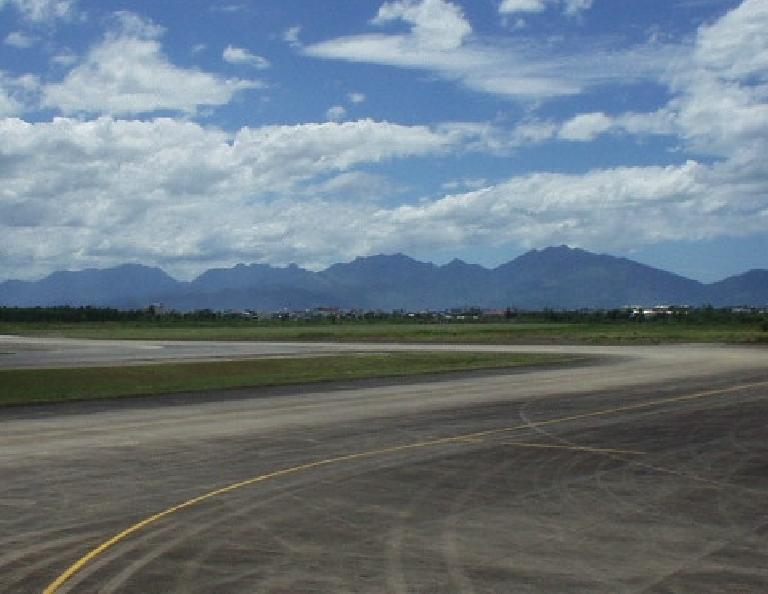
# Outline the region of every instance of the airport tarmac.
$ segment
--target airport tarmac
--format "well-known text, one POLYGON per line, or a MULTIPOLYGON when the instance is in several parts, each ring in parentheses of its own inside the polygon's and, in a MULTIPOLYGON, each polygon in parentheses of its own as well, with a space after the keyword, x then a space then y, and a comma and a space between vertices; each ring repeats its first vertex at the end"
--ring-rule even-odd
POLYGON ((0 592, 160 592, 767 592, 768 588, 768 349, 701 345, 638 347, 527 347, 310 344, 39 341, 4 337, 0 342, 4 366, 12 356, 19 365, 123 364, 148 359, 154 361, 422 348, 580 353, 593 356, 591 364, 567 368, 441 376, 418 380, 397 380, 140 398, 120 401, 19 407, 0 409, 0 592))

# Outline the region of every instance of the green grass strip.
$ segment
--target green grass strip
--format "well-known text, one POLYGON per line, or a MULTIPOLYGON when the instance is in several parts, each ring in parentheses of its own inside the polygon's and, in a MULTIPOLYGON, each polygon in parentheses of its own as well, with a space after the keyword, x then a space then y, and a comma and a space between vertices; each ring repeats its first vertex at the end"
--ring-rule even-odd
POLYGON ((521 366, 573 362, 577 357, 540 354, 466 353, 440 353, 406 352, 386 354, 355 354, 340 356, 289 358, 269 358, 228 361, 122 366, 46 369, 22 369, 0 370, 0 405, 110 398, 128 396, 247 387, 268 386, 340 380, 404 376, 431 373, 507 368, 521 366))
POLYGON ((720 324, 642 323, 625 321, 614 323, 529 323, 437 324, 355 323, 288 323, 284 324, 215 322, 211 323, 94 322, 72 323, 0 323, 0 334, 101 339, 158 340, 267 341, 346 341, 422 343, 529 344, 649 344, 672 343, 768 343, 768 332, 759 324, 724 323, 720 324))

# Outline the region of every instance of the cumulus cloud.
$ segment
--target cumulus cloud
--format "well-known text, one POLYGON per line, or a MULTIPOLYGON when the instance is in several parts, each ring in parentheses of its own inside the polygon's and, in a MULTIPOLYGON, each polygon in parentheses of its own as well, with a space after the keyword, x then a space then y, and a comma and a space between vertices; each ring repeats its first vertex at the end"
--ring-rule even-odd
POLYGON ((673 97, 668 104, 653 112, 609 115, 602 112, 582 113, 562 123, 532 121, 520 124, 513 136, 533 142, 556 139, 586 142, 606 133, 669 134, 678 138, 686 151, 717 157, 710 165, 692 159, 683 164, 663 167, 624 167, 571 175, 541 173, 518 177, 479 191, 452 195, 431 203, 404 206, 379 216, 390 221, 391 228, 408 228, 414 242, 430 228, 458 243, 513 241, 534 247, 557 242, 603 249, 622 249, 665 240, 696 239, 763 232, 768 221, 768 166, 764 157, 768 150, 768 36, 768 6, 760 0, 746 0, 719 20, 700 29, 688 51, 682 51, 666 77, 673 97))
POLYGON ((103 41, 92 47, 82 61, 71 70, 61 82, 47 84, 43 90, 42 106, 59 109, 64 114, 81 113, 138 114, 164 110, 193 113, 201 106, 216 106, 228 103, 236 92, 262 87, 262 83, 253 80, 229 79, 195 69, 185 69, 174 66, 165 55, 158 40, 163 31, 160 27, 131 13, 119 13, 116 29, 108 33, 103 41))
MULTIPOLYGON (((590 48, 582 54, 574 54, 570 47, 554 53, 551 46, 543 47, 532 39, 489 40, 475 37, 470 24, 458 6, 446 0, 405 0, 383 4, 371 23, 381 28, 393 22, 403 22, 410 30, 406 33, 376 33, 341 37, 306 46, 302 51, 312 57, 371 63, 428 70, 448 80, 457 81, 473 90, 512 98, 537 99, 578 93, 591 86, 619 81, 628 82, 650 78, 657 79, 672 58, 673 48, 661 45, 640 46, 620 51, 611 51, 605 48, 590 48)), ((568 13, 570 7, 587 6, 587 3, 570 2, 565 6, 568 13)))
POLYGON ((677 124, 681 135, 700 151, 726 155, 757 145, 765 147, 768 129, 768 34, 768 5, 760 0, 745 0, 742 4, 714 23, 699 30, 691 58, 680 64, 672 76, 671 87, 678 95, 668 107, 677 113, 677 124))
POLYGON ((546 9, 548 5, 557 5, 561 6, 564 13, 570 16, 576 16, 591 8, 593 0, 503 0, 499 6, 499 13, 503 15, 522 13, 535 13, 542 12, 546 9))
POLYGON ((0 10, 9 5, 14 7, 19 13, 24 20, 35 24, 52 23, 58 20, 71 20, 76 14, 76 0, 0 0, 0 10))
POLYGON ((748 153, 756 156, 768 148, 768 34, 768 5, 758 0, 747 0, 718 20, 701 28, 687 53, 680 53, 664 77, 673 96, 667 105, 651 113, 627 113, 610 116, 601 112, 579 114, 558 126, 558 137, 565 140, 588 141, 607 133, 654 134, 675 135, 692 152, 732 159, 737 154, 743 156, 748 153))
POLYGON ((33 46, 36 39, 20 31, 14 31, 7 35, 4 40, 4 44, 19 49, 26 49, 33 46))
MULTIPOLYGON (((89 121, 65 117, 35 124, 12 118, 0 119, 0 168, 4 175, 0 196, 0 262, 5 276, 31 276, 57 268, 115 264, 129 259, 158 264, 181 275, 240 260, 263 260, 280 265, 294 261, 315 268, 360 254, 397 250, 458 249, 467 244, 541 246, 560 242, 608 251, 664 241, 764 232, 768 225, 768 75, 764 36, 750 31, 768 31, 768 10, 763 0, 748 0, 705 27, 675 54, 677 60, 666 76, 671 100, 653 112, 613 114, 598 111, 576 114, 562 122, 530 118, 510 128, 475 122, 452 122, 431 126, 406 126, 368 120, 240 129, 236 134, 168 118, 125 122, 108 116, 89 121), (404 205, 374 200, 387 190, 388 180, 368 171, 380 161, 480 150, 503 154, 525 144, 552 141, 586 142, 608 133, 674 135, 685 157, 673 165, 597 169, 583 173, 531 173, 492 183, 470 177, 455 179, 443 188, 451 193, 436 200, 414 196, 404 205)), ((412 11, 416 2, 391 2, 381 19, 399 19, 411 25, 431 17, 412 11)), ((471 34, 457 34, 461 44, 450 51, 416 45, 421 57, 472 56, 471 34)), ((0 88, 34 86, 34 81, 0 79, 0 88)), ((454 30, 461 13, 451 12, 443 23, 454 30)), ((422 43, 411 32, 394 44, 422 43)), ((396 35, 381 35, 375 43, 391 44, 396 35)))
POLYGON ((358 104, 363 103, 366 99, 365 93, 357 92, 351 92, 346 95, 351 104, 358 104))
POLYGON ((613 127, 613 120, 605 114, 601 112, 580 114, 563 124, 559 131, 559 137, 566 140, 570 140, 585 141, 592 140, 601 134, 609 130, 613 127))
POLYGON ((22 111, 22 107, 8 92, 8 91, 0 87, 0 117, 5 117, 18 114, 22 111))
POLYGON ((372 23, 377 25, 381 25, 395 21, 402 20, 412 26, 411 34, 416 45, 423 48, 438 50, 449 50, 459 47, 472 30, 460 7, 444 0, 399 0, 392 2, 387 2, 382 5, 372 23))
POLYGON ((480 180, 462 180, 448 189, 483 188, 400 206, 382 206, 374 200, 393 189, 385 178, 356 168, 388 159, 438 154, 465 146, 468 133, 367 121, 244 128, 234 134, 172 119, 125 121, 104 117, 89 122, 59 117, 52 122, 33 124, 10 118, 0 123, 0 164, 8 171, 0 198, 0 249, 6 274, 31 276, 53 268, 114 264, 130 259, 157 264, 183 276, 213 265, 230 265, 233 261, 262 259, 279 265, 294 261, 316 267, 356 255, 395 249, 455 248, 469 243, 543 245, 560 242, 602 249, 626 248, 667 239, 700 239, 726 233, 748 233, 763 229, 768 220, 768 172, 756 170, 752 184, 745 184, 741 166, 730 162, 707 165, 693 161, 667 167, 627 167, 572 174, 539 173, 515 177, 491 186, 480 180))
MULTIPOLYGON (((243 128, 234 134, 168 118, 140 121, 103 117, 89 121, 59 117, 50 122, 30 123, 14 118, 0 119, 0 167, 5 175, 0 197, 0 265, 7 275, 28 276, 50 269, 141 259, 181 270, 186 265, 199 267, 202 262, 228 263, 237 253, 268 254, 283 263, 282 255, 296 256, 300 240, 311 246, 320 239, 300 238, 302 226, 314 207, 306 206, 306 185, 315 185, 328 200, 347 200, 386 189, 384 179, 354 171, 355 166, 391 159, 443 153, 454 148, 460 138, 428 128, 369 121, 243 128), (293 239, 282 248, 279 244, 283 227, 293 239)), ((324 219, 320 211, 311 217, 313 225, 324 219)), ((315 206, 320 198, 310 198, 315 206)))
POLYGON ((545 11, 546 7, 546 0, 503 0, 499 6, 499 13, 504 14, 510 14, 524 12, 532 13, 545 11))
POLYGON ((329 108, 326 112, 326 119, 332 121, 339 121, 343 120, 347 116, 347 112, 346 108, 340 105, 336 105, 329 108))
POLYGON ((476 191, 446 197, 427 205, 402 206, 389 213, 390 220, 416 234, 426 231, 427 226, 434 226, 443 237, 462 242, 482 240, 502 244, 510 240, 529 245, 545 245, 556 241, 581 245, 618 247, 625 238, 635 244, 660 240, 664 234, 679 236, 681 231, 675 223, 665 232, 664 225, 683 213, 688 220, 693 213, 687 211, 703 188, 704 168, 696 163, 691 162, 679 167, 622 168, 596 171, 581 175, 571 175, 539 173, 513 178, 500 184, 476 191), (643 212, 666 215, 659 219, 647 217, 643 212), (633 226, 633 234, 625 234, 627 225, 633 226))
POLYGON ((224 50, 221 58, 228 63, 246 65, 259 69, 266 69, 270 67, 270 63, 266 58, 254 54, 243 48, 233 47, 232 45, 228 45, 224 50))
POLYGON ((26 107, 32 103, 39 87, 39 79, 33 75, 24 75, 16 77, 10 75, 0 70, 0 117, 5 117, 19 114, 25 111, 26 107))
POLYGON ((424 249, 430 245, 441 246, 480 244, 502 246, 509 243, 533 247, 564 243, 600 250, 621 250, 668 240, 698 240, 723 235, 746 235, 763 231, 768 218, 766 198, 759 199, 730 179, 725 171, 693 162, 677 166, 657 167, 629 167, 595 171, 583 175, 535 174, 513 178, 501 184, 473 192, 448 196, 432 203, 404 206, 388 211, 378 210, 377 221, 413 249, 424 249))
POLYGON ((314 198, 323 198, 339 202, 348 202, 357 203, 361 201, 368 201, 379 200, 402 191, 402 188, 394 184, 390 179, 385 176, 362 171, 348 171, 334 176, 321 182, 307 186, 301 193, 314 198))

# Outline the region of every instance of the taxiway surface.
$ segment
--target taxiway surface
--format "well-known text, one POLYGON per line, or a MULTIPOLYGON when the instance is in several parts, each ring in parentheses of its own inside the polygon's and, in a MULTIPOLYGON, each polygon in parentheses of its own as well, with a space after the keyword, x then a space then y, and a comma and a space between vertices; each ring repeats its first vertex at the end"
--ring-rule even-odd
MULTIPOLYGON (((768 590, 768 349, 715 346, 613 347, 450 347, 445 348, 573 352, 597 356, 592 365, 502 374, 471 374, 415 381, 339 384, 136 399, 117 404, 89 403, 15 408, 0 410, 0 592, 121 592, 542 592, 747 592, 768 590)), ((287 344, 133 343, 61 342, 57 362, 70 365, 85 352, 99 351, 89 363, 132 361, 137 346, 163 359, 266 355, 436 346, 287 344)), ((37 353, 26 364, 50 363, 50 344, 27 345, 16 352, 37 353)))

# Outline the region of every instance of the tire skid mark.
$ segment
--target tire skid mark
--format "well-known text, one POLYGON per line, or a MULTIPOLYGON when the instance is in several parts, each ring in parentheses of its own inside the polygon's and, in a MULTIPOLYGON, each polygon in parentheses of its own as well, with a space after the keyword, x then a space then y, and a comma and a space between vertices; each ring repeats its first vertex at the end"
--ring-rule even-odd
POLYGON ((0 570, 7 566, 24 560, 29 557, 61 547, 66 547, 78 542, 86 541, 92 538, 98 537, 99 533, 94 531, 72 536, 64 536, 56 538, 51 538, 46 534, 40 534, 47 538, 44 542, 30 545, 18 548, 12 544, 13 540, 9 539, 9 542, 3 544, 6 551, 11 551, 0 555, 0 570))
MULTIPOLYGON (((768 496, 768 491, 744 487, 728 481, 738 469, 732 464, 723 466, 729 469, 727 476, 716 479, 706 477, 685 468, 681 469, 679 462, 675 468, 646 463, 639 459, 628 458, 606 451, 605 456, 623 461, 629 466, 641 467, 662 473, 675 475, 695 481, 705 487, 719 491, 724 490, 740 490, 759 495, 768 496)), ((676 569, 642 586, 632 592, 645 592, 662 583, 669 577, 682 572, 687 568, 722 548, 728 543, 738 538, 755 531, 760 528, 751 528, 746 530, 736 527, 734 533, 706 546, 703 551, 678 564, 676 569)), ((541 427, 539 423, 530 419, 525 412, 527 404, 520 408, 520 418, 528 423, 532 430, 544 436, 569 446, 576 444, 541 427)), ((738 526, 733 520, 735 512, 730 505, 723 509, 724 503, 722 498, 718 498, 717 503, 722 519, 731 518, 730 526, 738 526)), ((702 456, 701 452, 692 450, 694 446, 690 446, 687 451, 687 458, 694 461, 702 456)), ((680 414, 692 414, 699 411, 670 411, 669 415, 680 414)), ((712 471, 714 463, 711 458, 707 458, 708 470, 712 471)), ((682 453, 677 451, 674 457, 679 457, 682 453)), ((691 466, 690 460, 685 466, 691 466)), ((659 516, 658 512, 654 512, 654 516, 659 516)), ((700 473, 702 469, 696 469, 700 473)))
POLYGON ((390 532, 387 549, 387 575, 386 580, 389 591, 396 592, 400 594, 409 592, 408 581, 404 567, 402 552, 404 547, 405 535, 407 523, 423 500, 433 494, 442 483, 444 477, 439 477, 436 481, 412 495, 406 507, 401 513, 396 525, 390 532))
MULTIPOLYGON (((743 519, 744 511, 736 508, 732 502, 727 502, 719 496, 715 502, 719 529, 726 533, 704 547, 695 554, 688 557, 677 564, 675 568, 661 576, 656 576, 634 591, 640 593, 656 588, 668 580, 694 567, 704 560, 731 544, 759 531, 768 525, 768 515, 764 513, 760 514, 759 522, 745 529, 743 519)), ((728 470, 724 480, 729 481, 745 463, 742 458, 733 463, 720 465, 728 470)), ((733 429, 728 436, 721 439, 733 445, 733 429)), ((742 570, 745 575, 753 575, 755 571, 742 570)), ((758 520, 753 514, 759 510, 755 509, 749 514, 754 520, 758 520)), ((735 570, 731 565, 722 569, 729 571, 735 570)), ((765 508, 755 502, 751 507, 765 508)), ((725 485, 722 490, 729 489, 725 485)), ((763 575, 768 575, 764 570, 763 575)), ((729 485, 733 482, 725 482, 729 485)))
MULTIPOLYGON (((150 530, 131 540, 131 542, 121 545, 119 554, 115 551, 111 551, 109 555, 104 555, 95 560, 86 568, 66 584, 64 591, 77 591, 77 586, 90 578, 114 563, 120 561, 128 554, 142 547, 147 547, 151 552, 153 549, 152 544, 178 529, 174 524, 168 523, 165 525, 157 524, 150 530)), ((102 591, 101 585, 98 592, 102 591)))
MULTIPOLYGON (((632 592, 641 593, 647 592, 656 588, 673 577, 682 573, 693 565, 722 549, 737 538, 743 537, 745 535, 756 532, 768 524, 768 522, 763 522, 757 526, 742 531, 737 535, 732 538, 725 539, 721 541, 705 547, 703 551, 691 558, 686 560, 677 567, 661 576, 657 576, 652 580, 632 592)), ((729 566, 728 571, 732 570, 729 566)))
MULTIPOLYGON (((629 458, 607 452, 602 455, 637 466, 662 473, 675 475, 708 485, 712 488, 720 488, 737 489, 752 493, 763 495, 768 495, 768 490, 757 489, 707 478, 702 476, 674 468, 670 468, 644 462, 637 458, 629 458)), ((536 421, 528 418, 524 410, 525 406, 520 408, 520 417, 528 428, 544 437, 569 446, 579 446, 559 436, 545 428, 553 423, 546 421, 536 421)), ((645 414, 649 416, 664 413, 662 411, 653 411, 645 414)), ((642 408, 638 405, 630 405, 628 409, 642 408)), ((710 392, 719 394, 724 391, 718 390, 710 392)), ((768 383, 761 381, 760 386, 768 383)), ((741 388, 735 388, 730 391, 736 391, 741 388)), ((682 411, 689 414, 689 411, 682 411)), ((675 414, 673 411, 668 414, 675 414)))
MULTIPOLYGON (((475 438, 514 432, 529 428, 539 431, 542 427, 585 419, 602 417, 629 412, 642 411, 666 405, 690 401, 716 396, 723 396, 748 389, 768 386, 768 381, 761 381, 637 403, 567 416, 537 421, 529 421, 521 425, 491 429, 459 436, 454 436, 366 451, 357 452, 336 457, 313 461, 263 474, 199 495, 148 517, 116 534, 88 552, 70 566, 45 588, 44 594, 53 594, 76 574, 116 544, 148 526, 169 516, 213 498, 262 482, 334 464, 356 461, 382 455, 395 454, 416 449, 460 443, 462 439, 475 438)), ((666 472, 680 475, 687 478, 696 478, 670 469, 657 468, 658 472, 666 472)), ((705 483, 713 483, 713 488, 722 486, 705 479, 698 479, 705 483)), ((645 414, 658 414, 663 411, 651 411, 645 414)))
POLYGON ((452 581, 457 587, 458 591, 470 593, 475 591, 471 580, 462 569, 464 564, 461 559, 458 540, 458 518, 462 509, 470 498, 484 485, 501 472, 507 469, 512 461, 505 462, 482 472, 479 476, 469 483, 457 494, 448 510, 441 537, 446 570, 451 577, 452 581))
POLYGON ((65 562, 71 558, 72 545, 82 545, 99 537, 99 532, 89 532, 70 537, 65 537, 47 541, 43 544, 28 546, 5 555, 3 561, 0 565, 0 587, 8 592, 20 591, 18 587, 28 579, 37 574, 39 570, 48 569, 53 562, 65 562))
MULTIPOLYGON (((193 526, 179 532, 171 538, 163 539, 161 543, 131 562, 114 576, 99 586, 99 593, 104 594, 112 594, 119 591, 122 586, 128 582, 133 575, 173 548, 206 530, 218 523, 219 518, 216 510, 210 510, 205 516, 210 517, 208 521, 201 522, 197 520, 193 526)), ((231 517, 236 518, 251 511, 251 508, 231 513, 231 517)), ((169 531, 162 531, 163 535, 169 531)), ((156 531, 155 537, 159 536, 156 531)), ((174 528, 172 524, 169 529, 174 528)))

